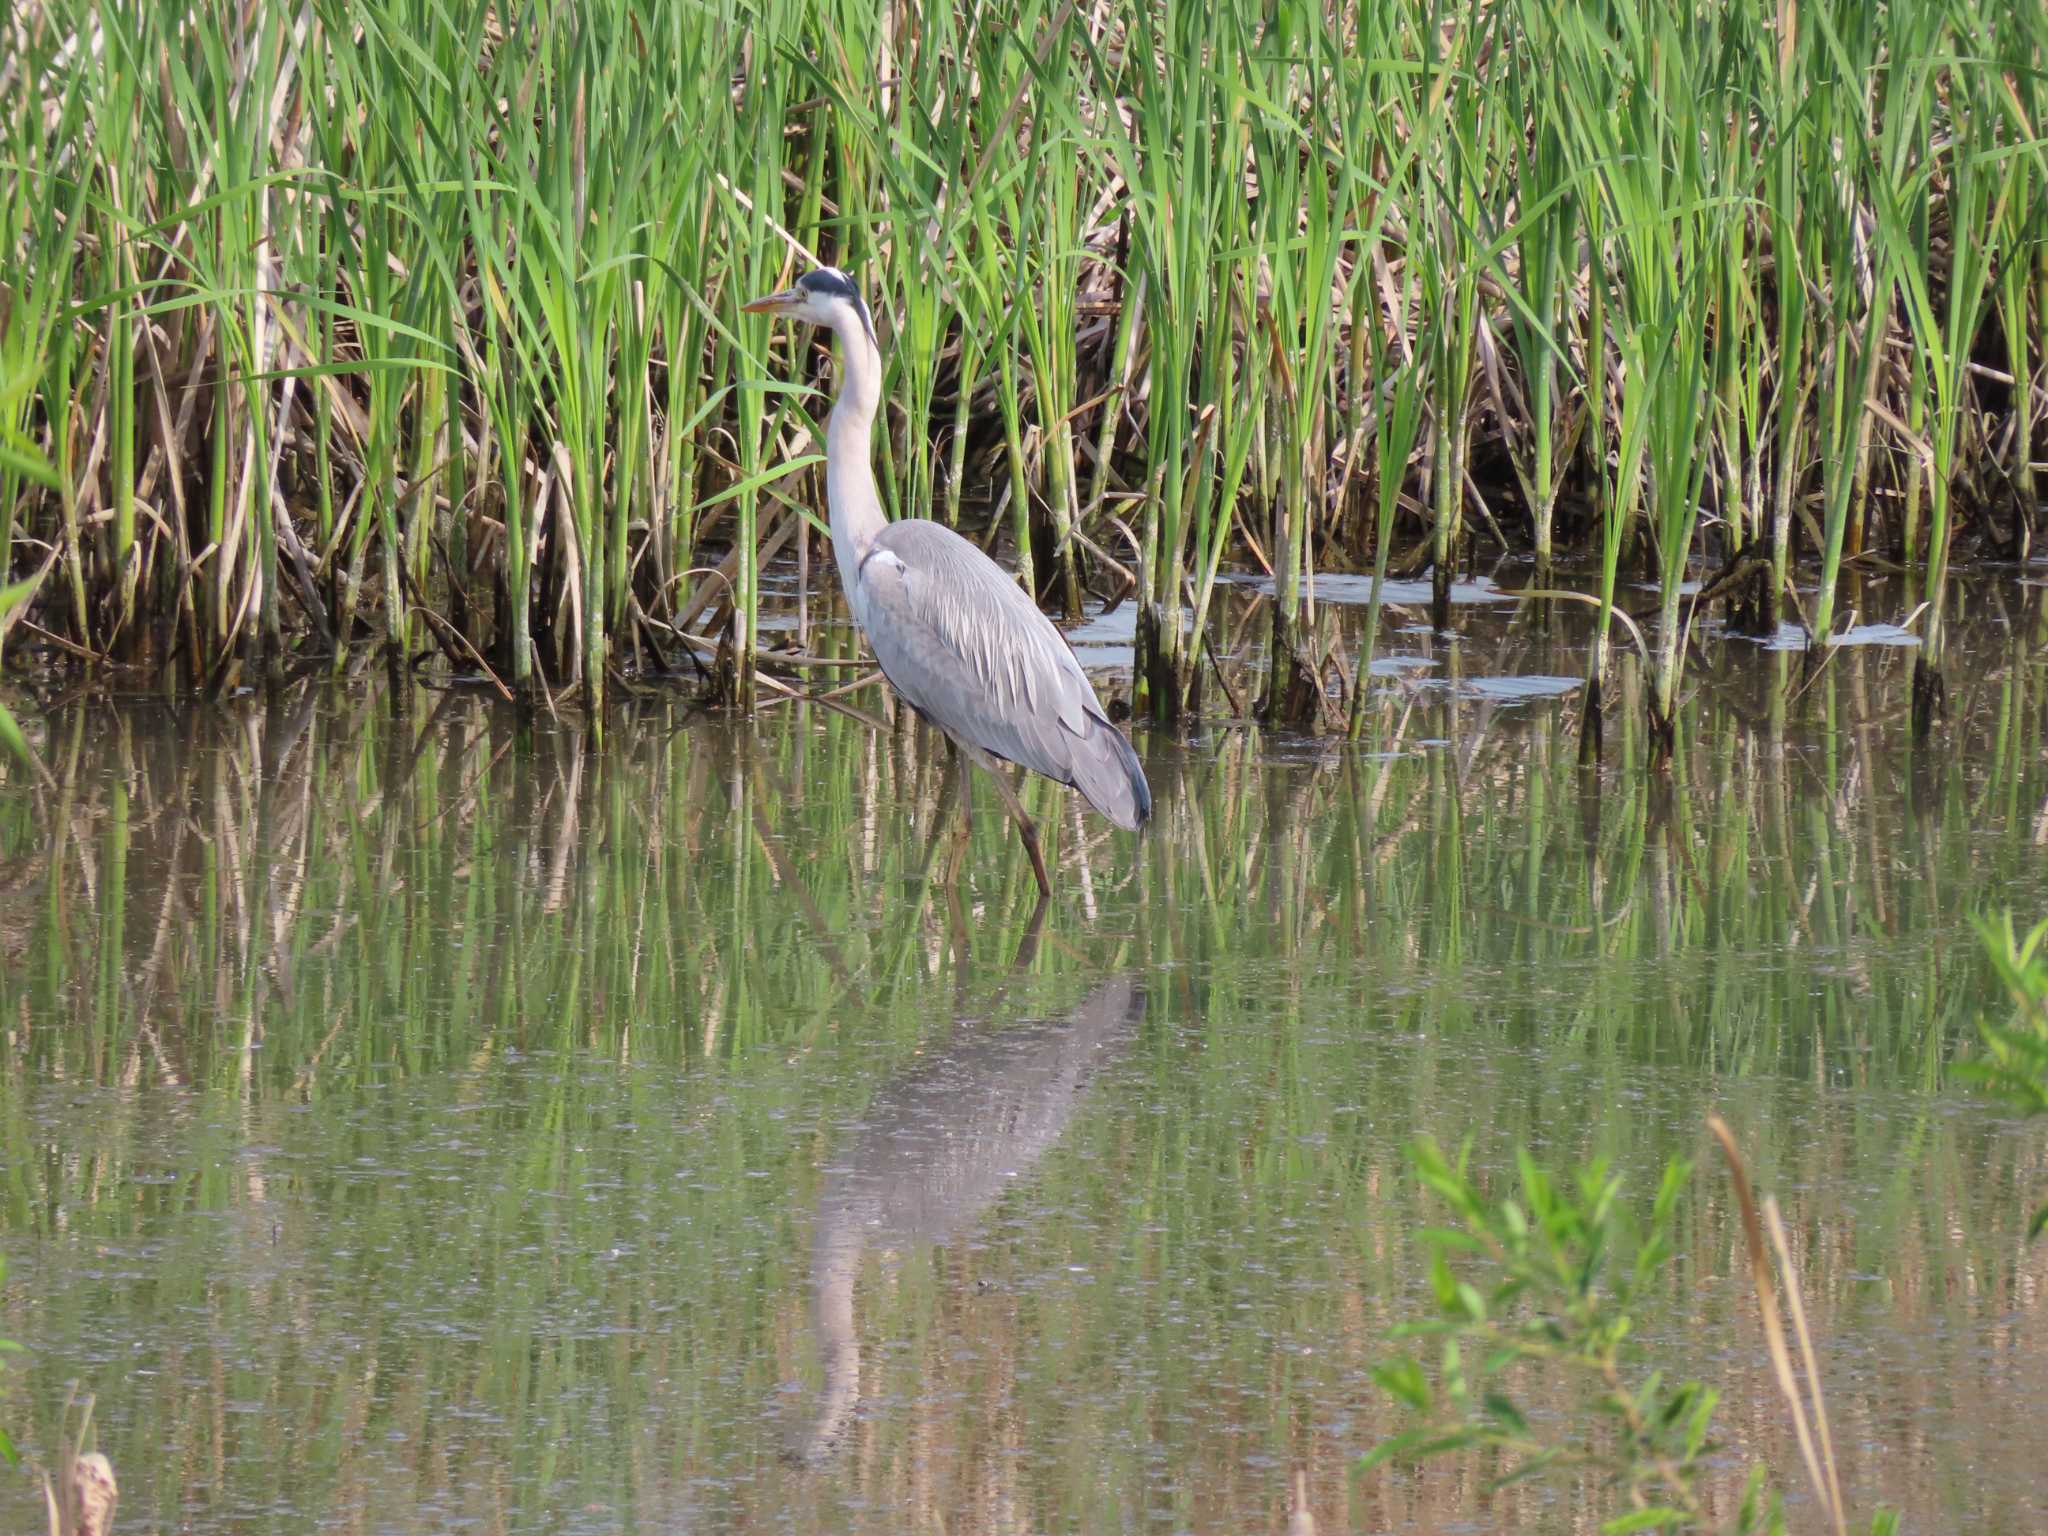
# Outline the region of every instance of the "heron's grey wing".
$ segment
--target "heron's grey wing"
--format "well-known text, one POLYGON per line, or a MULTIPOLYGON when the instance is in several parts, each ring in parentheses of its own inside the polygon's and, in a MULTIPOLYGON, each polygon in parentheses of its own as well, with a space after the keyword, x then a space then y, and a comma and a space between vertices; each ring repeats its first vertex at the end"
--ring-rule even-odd
POLYGON ((1102 984, 1066 1018, 954 1041, 878 1093, 864 1114, 865 1127, 827 1170, 814 1228, 813 1273, 816 1329, 825 1378, 811 1425, 795 1453, 808 1462, 821 1460, 835 1449, 860 1400, 861 1361, 853 1297, 865 1249, 947 1241, 978 1222, 986 1209, 1058 1142, 1096 1074, 1130 1045, 1144 1012, 1144 992, 1125 974, 1102 984))
POLYGON ((1010 576, 967 540, 941 525, 920 519, 894 522, 876 539, 860 568, 854 611, 890 683, 926 717, 973 746, 1080 789, 1095 807, 1123 827, 1135 828, 1149 816, 1150 795, 1131 745, 1109 721, 1066 641, 1010 576))

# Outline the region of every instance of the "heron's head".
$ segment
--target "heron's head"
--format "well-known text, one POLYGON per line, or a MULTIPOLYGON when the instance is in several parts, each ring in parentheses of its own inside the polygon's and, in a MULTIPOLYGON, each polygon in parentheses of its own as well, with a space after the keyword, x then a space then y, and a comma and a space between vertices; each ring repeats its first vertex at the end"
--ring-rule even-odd
POLYGON ((793 286, 746 302, 742 307, 745 312, 775 314, 846 333, 857 331, 878 347, 869 311, 850 278, 838 268, 823 267, 804 273, 793 286))

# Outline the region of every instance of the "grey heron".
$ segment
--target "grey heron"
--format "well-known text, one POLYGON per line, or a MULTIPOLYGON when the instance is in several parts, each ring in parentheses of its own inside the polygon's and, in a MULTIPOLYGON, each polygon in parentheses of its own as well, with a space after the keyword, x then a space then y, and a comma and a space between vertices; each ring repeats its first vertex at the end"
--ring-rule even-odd
POLYGON ((1078 790, 1094 808, 1123 830, 1139 830, 1151 814, 1151 794, 1135 750, 1106 714, 1064 637, 1012 577, 971 542, 943 524, 923 519, 887 520, 873 478, 869 444, 881 394, 882 360, 869 311, 847 274, 830 267, 807 271, 793 286, 744 303, 746 312, 776 314, 830 329, 838 337, 842 380, 826 428, 826 477, 833 551, 849 607, 894 691, 988 772, 1019 828, 1044 898, 1051 890, 1036 828, 995 759, 1011 762, 1078 790))
POLYGON ((920 1054, 916 1066, 880 1089, 866 1108, 858 1134, 826 1166, 813 1229, 814 1325, 825 1374, 817 1412, 795 1458, 817 1464, 835 1450, 860 1401, 863 1364, 854 1296, 865 1253, 950 1244, 979 1225, 986 1210, 1058 1144, 1096 1078, 1132 1045, 1145 1013, 1146 993, 1128 973, 1102 982, 1069 1015, 985 1034, 963 1027, 952 1039, 920 1054))

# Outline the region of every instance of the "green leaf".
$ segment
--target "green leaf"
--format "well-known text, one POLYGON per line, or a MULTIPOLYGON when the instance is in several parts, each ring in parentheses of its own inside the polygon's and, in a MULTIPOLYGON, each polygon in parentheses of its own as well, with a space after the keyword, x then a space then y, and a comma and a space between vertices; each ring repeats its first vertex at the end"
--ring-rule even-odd
POLYGON ((33 448, 0 436, 0 469, 11 470, 25 478, 50 489, 61 489, 62 482, 56 471, 42 455, 33 448))
POLYGON ((1459 1283, 1452 1273, 1442 1254, 1438 1253, 1433 1259, 1430 1274, 1434 1294, 1440 1309, 1447 1314, 1456 1315, 1460 1312, 1458 1289, 1459 1283))
POLYGON ((1459 1322, 1438 1318, 1432 1318, 1394 1324, 1386 1331, 1389 1339, 1401 1339, 1417 1337, 1439 1337, 1456 1333, 1464 1326, 1459 1322))
POLYGON ((1502 1202, 1500 1209, 1500 1216, 1505 1230, 1518 1241, 1526 1238, 1528 1231, 1528 1222, 1519 1204, 1511 1198, 1502 1202))
POLYGON ((1433 1433, 1425 1428, 1407 1431, 1379 1442, 1360 1458, 1357 1470, 1364 1472, 1389 1460, 1400 1459, 1405 1460, 1416 1459, 1417 1449, 1429 1443, 1433 1433))
POLYGON ((1623 1536, 1628 1533, 1663 1529, 1683 1522, 1687 1518, 1683 1511, 1669 1507, 1656 1507, 1633 1512, 1606 1522, 1599 1528, 1603 1536, 1623 1536))
POLYGON ((37 761, 15 718, 4 704, 0 704, 0 745, 31 768, 37 766, 37 761))
MULTIPOLYGON (((0 704, 0 748, 10 753, 31 769, 40 771, 40 767, 16 719, 4 704, 0 704)), ((0 588, 0 619, 4 619, 8 613, 27 602, 40 584, 43 574, 50 568, 47 564, 33 576, 0 588)))
POLYGON ((795 472, 823 462, 823 454, 811 453, 785 460, 726 487, 696 505, 694 511, 699 514, 724 502, 765 487, 795 472))
POLYGON ((1495 1391, 1484 1394, 1483 1403, 1487 1413, 1506 1428, 1519 1435, 1527 1436, 1530 1432, 1527 1422, 1512 1401, 1502 1393, 1495 1391))
POLYGON ((1711 1387, 1700 1389, 1686 1433, 1685 1454, 1688 1459, 1697 1457, 1705 1447, 1712 1417, 1718 1402, 1719 1392, 1711 1387))
POLYGON ((1656 1419, 1659 1427, 1668 1428, 1688 1409, 1699 1389, 1698 1382, 1688 1382, 1683 1384, 1670 1395, 1656 1411, 1656 1419))
POLYGON ((8 613, 28 600, 40 582, 40 574, 0 588, 0 618, 4 618, 8 613))
POLYGON ((1372 1368, 1370 1372, 1373 1380, 1386 1391, 1416 1411, 1425 1412, 1429 1410, 1432 1396, 1428 1381, 1418 1361, 1411 1357, 1404 1356, 1395 1361, 1372 1368))
POLYGON ((2029 1225, 2028 1234, 2028 1241, 2032 1242, 2040 1236, 2044 1229, 2048 1229, 2048 1204, 2045 1204, 2035 1212, 2029 1225))
POLYGON ((1507 1473, 1491 1482, 1489 1488, 1497 1490, 1539 1475, 1554 1463, 1563 1458, 1565 1451, 1563 1447, 1553 1447, 1527 1459, 1507 1473))
POLYGON ((1760 1464, 1752 1467, 1746 1481, 1742 1500, 1738 1509, 1735 1528, 1739 1532, 1752 1532, 1768 1521, 1768 1511, 1775 1508, 1775 1495, 1768 1502, 1765 1497, 1767 1486, 1767 1469, 1760 1464))

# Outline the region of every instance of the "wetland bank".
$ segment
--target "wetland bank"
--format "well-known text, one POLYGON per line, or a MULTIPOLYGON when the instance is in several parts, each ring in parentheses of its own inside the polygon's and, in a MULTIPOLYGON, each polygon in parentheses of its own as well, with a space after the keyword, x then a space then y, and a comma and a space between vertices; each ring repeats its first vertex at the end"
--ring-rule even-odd
MULTIPOLYGON (((1905 651, 1845 645, 1777 720, 1802 671, 1796 651, 1697 677, 1668 775, 1621 711, 1597 780, 1577 765, 1577 708, 1590 620, 1505 600, 1461 602, 1454 631, 1391 613, 1367 745, 1234 724, 1135 733, 1161 809, 1137 846, 1031 789, 1064 890, 1039 924, 1029 863, 984 789, 965 847, 932 737, 796 702, 742 724, 660 692, 619 711, 598 754, 575 718, 524 720, 485 690, 298 687, 203 708, 84 698, 36 717, 47 785, 13 769, 0 784, 0 1110, 8 1271, 0 1333, 26 1341, 8 1408, 34 1451, 74 1379, 91 1387, 129 1530, 1280 1530, 1296 1464, 1324 1530, 1593 1530, 1603 1503, 1591 1484, 1483 1490, 1484 1467, 1353 1469, 1401 1421, 1369 1376, 1395 1323, 1432 1307, 1406 1142, 1425 1132, 1506 1177, 1518 1147, 1556 1165, 1604 1152, 1646 1199, 1667 1155, 1704 1158, 1703 1115, 1724 1113, 1791 1224, 1852 1507, 1897 1506, 1910 1530, 2039 1530, 2045 1253, 2023 1231, 2048 1177, 2043 1135, 1950 1078, 2000 994, 1967 921, 1989 907, 2046 912, 2043 586, 2011 572, 1973 576, 1955 623, 1968 668, 1941 752, 1915 752, 1905 651)), ((1797 1486, 1725 1185, 1702 1173, 1685 1205, 1673 1272, 1639 1325, 1660 1364, 1719 1384, 1726 1476, 1761 1458, 1797 1486)), ((1221 633, 1262 633, 1264 594, 1237 586, 1221 633)), ((23 1478, 0 1485, 0 1520, 25 1529, 38 1508, 23 1478)), ((1264 658, 1221 645, 1225 671, 1264 658)))

